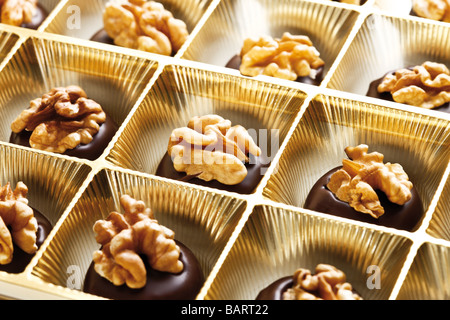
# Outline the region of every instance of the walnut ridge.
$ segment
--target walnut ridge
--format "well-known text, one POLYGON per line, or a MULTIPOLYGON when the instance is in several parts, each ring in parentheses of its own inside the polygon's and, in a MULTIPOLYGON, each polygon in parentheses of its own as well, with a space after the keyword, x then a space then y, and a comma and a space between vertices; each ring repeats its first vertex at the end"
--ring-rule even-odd
POLYGON ((288 80, 295 80, 299 77, 304 77, 309 76, 314 79, 316 70, 324 65, 324 61, 320 58, 320 54, 314 46, 309 37, 301 35, 292 35, 286 31, 280 39, 274 39, 270 36, 266 36, 257 38, 246 38, 240 54, 242 60, 240 68, 241 74, 249 76, 266 75, 288 80))
POLYGON ((76 148, 79 144, 88 144, 93 140, 93 136, 98 132, 101 124, 105 122, 106 116, 101 106, 93 100, 89 99, 83 89, 77 86, 70 86, 55 88, 41 97, 31 101, 29 108, 21 112, 11 125, 12 132, 19 133, 24 130, 32 132, 29 143, 31 147, 42 150, 59 153, 63 153, 67 150, 76 148))
POLYGON ((7 264, 11 262, 13 257, 13 242, 24 251, 29 254, 35 253, 37 249, 36 240, 36 234, 38 227, 32 208, 28 206, 28 201, 26 197, 28 192, 27 186, 22 182, 18 182, 14 191, 8 183, 0 189, 0 264, 7 264), (11 231, 8 228, 10 225, 11 231))
POLYGON ((194 175, 198 178, 206 181, 210 181, 214 179, 226 185, 234 185, 243 181, 247 175, 247 170, 244 163, 248 163, 249 159, 248 155, 261 156, 261 150, 256 144, 253 139, 245 128, 238 125, 232 127, 230 121, 216 115, 208 115, 200 117, 195 117, 190 120, 187 127, 177 128, 172 131, 168 146, 168 152, 172 159, 176 171, 184 172, 188 175, 194 175))
POLYGON ((378 218, 384 214, 384 209, 381 204, 375 190, 380 190, 384 192, 389 200, 394 203, 399 205, 403 205, 411 199, 411 190, 413 186, 400 164, 383 163, 384 156, 382 154, 375 152, 368 154, 368 145, 360 145, 356 147, 347 147, 345 151, 351 160, 343 159, 343 168, 332 175, 327 186, 329 190, 335 194, 338 199, 347 203, 357 211, 370 215, 375 218, 378 218))
POLYGON ((296 270, 293 277, 294 283, 293 287, 283 293, 283 300, 363 300, 360 296, 352 291, 352 285, 346 281, 346 275, 340 270, 328 264, 318 264, 315 269, 315 273, 313 276, 310 270, 301 268, 296 270))
POLYGON ((117 286, 125 284, 129 287, 136 289, 144 287, 147 282, 147 272, 141 256, 143 254, 152 268, 159 271, 173 273, 180 273, 184 268, 183 263, 179 260, 180 248, 175 244, 173 231, 161 225, 155 220, 151 209, 145 207, 145 203, 136 200, 127 195, 123 195, 119 200, 126 213, 111 212, 105 220, 100 220, 95 223, 93 228, 96 235, 97 242, 102 245, 101 249, 94 252, 93 257, 96 272, 117 286))
POLYGON ((184 43, 189 35, 186 25, 183 21, 173 17, 172 13, 165 9, 163 5, 155 1, 135 0, 130 0, 119 3, 111 2, 107 4, 103 15, 104 29, 113 40, 116 45, 139 50, 166 55, 170 55, 174 52, 178 51, 184 43))

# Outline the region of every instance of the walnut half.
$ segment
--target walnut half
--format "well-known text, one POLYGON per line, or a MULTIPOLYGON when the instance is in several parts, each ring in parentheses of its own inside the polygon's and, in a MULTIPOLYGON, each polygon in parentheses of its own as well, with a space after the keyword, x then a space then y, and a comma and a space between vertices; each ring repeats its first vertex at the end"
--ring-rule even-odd
POLYGON ((30 23, 37 9, 38 0, 0 0, 1 12, 1 23, 3 23, 15 26, 20 26, 25 23, 30 23))
POLYGON ((129 287, 136 289, 144 287, 147 281, 147 272, 141 255, 145 255, 150 266, 157 271, 173 273, 180 273, 184 268, 183 263, 179 260, 180 248, 175 244, 173 231, 161 225, 155 220, 152 212, 142 201, 138 201, 124 194, 119 200, 126 213, 111 212, 106 220, 100 220, 95 223, 93 228, 96 235, 97 242, 102 245, 101 249, 94 252, 93 257, 96 272, 117 286, 125 284, 129 287))
POLYGON ((234 185, 243 181, 247 175, 247 170, 244 163, 249 162, 248 155, 261 156, 261 150, 256 144, 246 129, 239 125, 231 127, 231 122, 217 115, 208 115, 200 117, 195 117, 190 120, 187 127, 178 128, 172 131, 168 147, 168 152, 172 159, 176 171, 184 172, 188 175, 194 175, 198 178, 206 181, 215 180, 227 185, 234 185))
POLYGON ((382 154, 375 152, 368 154, 368 146, 363 144, 356 147, 347 147, 345 151, 351 160, 343 159, 343 168, 332 175, 327 186, 329 190, 335 194, 338 199, 347 203, 357 211, 368 214, 377 219, 384 214, 384 209, 381 204, 375 190, 380 190, 384 192, 389 200, 394 203, 399 205, 403 205, 411 199, 411 190, 413 186, 400 164, 383 163, 384 156, 382 154))
POLYGON ((309 76, 315 79, 315 71, 324 65, 324 61, 320 58, 320 54, 313 44, 309 37, 301 35, 292 35, 286 31, 280 39, 274 39, 268 36, 257 38, 249 38, 245 40, 240 54, 242 62, 241 61, 240 71, 243 75, 250 76, 265 75, 290 80, 295 80, 299 77, 304 77, 309 76))
POLYGON ((33 209, 28 206, 28 201, 26 197, 28 192, 28 187, 22 182, 18 182, 14 191, 13 191, 9 183, 0 188, 0 264, 4 265, 11 262, 13 257, 13 242, 24 251, 29 254, 35 253, 37 249, 36 240, 36 233, 38 229, 37 221, 34 216, 33 209), (10 227, 11 231, 9 230, 8 226, 10 227))
POLYGON ((106 5, 103 16, 104 24, 104 28, 107 33, 114 41, 116 45, 139 50, 166 55, 170 55, 179 50, 189 36, 186 24, 181 20, 174 18, 171 12, 165 9, 162 4, 154 1, 136 0, 118 2, 111 2, 106 5))
POLYGON ((310 270, 300 268, 295 272, 293 277, 294 283, 293 287, 283 293, 283 300, 363 300, 360 296, 352 291, 353 289, 351 284, 346 281, 346 275, 340 270, 328 264, 320 264, 316 266, 315 275, 312 275, 310 270))
POLYGON ((378 87, 378 92, 390 92, 395 102, 411 105, 428 109, 432 109, 441 106, 446 103, 450 102, 450 72, 447 67, 443 64, 428 61, 411 69, 399 69, 393 74, 386 75, 378 87))
POLYGON ((101 106, 93 100, 89 99, 83 89, 77 86, 68 86, 55 88, 45 95, 30 102, 30 107, 22 112, 13 122, 11 125, 12 132, 19 133, 24 130, 32 132, 30 139, 30 146, 37 149, 59 153, 64 153, 66 150, 74 148, 81 144, 88 144, 93 140, 93 136, 98 132, 101 124, 105 122, 106 116, 101 106))
POLYGON ((450 22, 450 0, 413 0, 413 11, 417 16, 438 21, 450 22))

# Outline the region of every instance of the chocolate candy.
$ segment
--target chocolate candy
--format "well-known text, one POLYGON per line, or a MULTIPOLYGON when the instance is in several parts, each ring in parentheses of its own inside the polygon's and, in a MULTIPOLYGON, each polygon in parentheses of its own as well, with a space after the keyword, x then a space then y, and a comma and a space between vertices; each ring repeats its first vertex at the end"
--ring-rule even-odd
MULTIPOLYGON (((93 140, 89 144, 83 145, 78 145, 75 149, 67 150, 64 155, 76 157, 90 160, 94 160, 98 158, 103 152, 115 134, 118 128, 117 124, 106 114, 106 121, 101 125, 98 133, 94 135, 93 140)), ((27 147, 31 147, 29 141, 32 132, 24 130, 18 134, 12 132, 10 138, 10 143, 12 143, 27 147)))
MULTIPOLYGON (((393 71, 389 72, 384 76, 371 82, 369 86, 369 88, 366 94, 366 96, 380 99, 388 101, 395 102, 394 101, 391 94, 392 93, 386 92, 379 93, 377 89, 379 85, 387 74, 394 74, 395 72, 396 71, 393 71)), ((443 112, 450 113, 450 103, 447 103, 439 107, 432 109, 443 112)))
MULTIPOLYGON (((293 276, 286 276, 275 281, 265 288, 259 292, 255 300, 283 300, 283 293, 294 286, 293 276)), ((352 292, 360 296, 358 292, 353 289, 352 292)))
POLYGON ((93 41, 111 45, 114 45, 114 39, 110 38, 105 29, 101 29, 95 34, 94 34, 90 40, 93 41))
POLYGON ((93 261, 86 274, 83 291, 88 293, 107 298, 117 300, 194 300, 203 285, 204 277, 198 261, 192 252, 184 245, 180 242, 176 241, 181 250, 180 259, 183 262, 184 268, 182 272, 178 274, 156 271, 150 267, 145 257, 142 258, 146 265, 147 275, 147 284, 144 288, 138 289, 131 289, 125 284, 121 286, 116 286, 106 279, 102 277, 95 271, 93 261))
MULTIPOLYGON (((29 254, 24 251, 14 244, 13 259, 9 264, 4 265, 0 265, 0 271, 4 271, 10 273, 15 274, 23 272, 34 256, 34 254, 29 254)), ((38 228, 36 236, 36 244, 39 248, 43 243, 51 231, 52 230, 52 226, 45 216, 38 211, 33 208, 34 216, 36 219, 38 224, 38 228)))
POLYGON ((385 213, 377 219, 367 214, 356 211, 347 203, 340 200, 326 187, 332 174, 343 167, 338 167, 331 170, 319 179, 312 188, 305 201, 304 208, 341 217, 378 225, 400 229, 408 231, 413 231, 422 219, 424 214, 423 204, 415 187, 411 190, 412 197, 408 202, 403 205, 398 205, 389 201, 383 192, 377 191, 378 196, 381 204, 385 209, 385 213))
POLYGON ((253 193, 264 175, 264 168, 267 168, 270 164, 270 162, 262 156, 256 158, 252 155, 250 155, 250 163, 246 164, 245 163, 248 173, 245 179, 240 183, 236 185, 225 185, 215 180, 209 181, 205 181, 195 177, 196 176, 188 176, 183 172, 177 172, 175 169, 170 155, 166 152, 155 173, 158 176, 168 178, 174 180, 183 181, 202 186, 204 186, 241 194, 249 194, 253 193))
POLYGON ((256 300, 282 300, 283 293, 293 286, 294 282, 292 276, 287 276, 277 280, 259 292, 256 298, 256 300))
MULTIPOLYGON (((299 77, 295 80, 298 82, 313 85, 319 86, 323 79, 323 73, 324 69, 325 68, 321 67, 317 70, 317 74, 315 79, 314 79, 310 77, 299 77)), ((241 58, 240 55, 235 55, 235 56, 231 58, 229 62, 226 65, 227 68, 230 68, 238 70, 240 69, 241 62, 241 58)))

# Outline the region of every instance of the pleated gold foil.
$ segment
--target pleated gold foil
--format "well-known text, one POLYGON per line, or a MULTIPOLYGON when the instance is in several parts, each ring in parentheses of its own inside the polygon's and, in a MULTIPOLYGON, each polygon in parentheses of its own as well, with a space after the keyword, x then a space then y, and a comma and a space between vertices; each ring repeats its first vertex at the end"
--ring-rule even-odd
POLYGON ((3 120, 0 126, 0 140, 8 143, 11 132, 10 125, 23 110, 29 107, 30 101, 40 97, 55 87, 78 85, 86 91, 88 97, 98 102, 119 126, 125 120, 149 80, 154 73, 157 66, 155 62, 140 58, 127 56, 88 47, 78 46, 68 42, 59 42, 46 39, 32 37, 25 41, 8 62, 0 75, 0 84, 2 88, 0 95, 0 116, 3 120))
POLYGON ((11 50, 19 38, 20 37, 16 34, 6 31, 0 31, 0 63, 4 60, 7 55, 11 50))
POLYGON ((261 290, 280 278, 293 275, 298 268, 314 269, 317 264, 324 263, 334 265, 346 274, 347 280, 362 297, 368 300, 388 299, 412 242, 402 237, 334 221, 282 208, 265 205, 256 207, 228 255, 204 299, 223 300, 236 299, 254 300, 261 290), (376 269, 378 280, 374 279, 376 269))
MULTIPOLYGON (((119 3, 122 1, 98 0, 91 1, 73 0, 66 0, 58 13, 45 29, 46 32, 89 40, 99 31, 103 29, 103 13, 107 2, 119 3)), ((212 0, 163 0, 158 2, 164 5, 164 8, 172 13, 175 18, 182 20, 186 23, 188 31, 192 32, 195 27, 202 17, 212 0)))
POLYGON ((446 23, 432 23, 426 19, 402 19, 397 17, 373 13, 367 16, 358 32, 336 69, 327 86, 333 89, 362 95, 366 95, 371 82, 380 78, 389 72, 399 69, 422 64, 427 61, 449 64, 450 58, 450 45, 447 40, 450 35, 450 29, 446 23))
POLYGON ((98 246, 92 228, 96 220, 104 218, 113 210, 120 211, 119 198, 124 192, 143 201, 153 209, 159 221, 176 232, 175 238, 188 246, 200 261, 206 280, 197 299, 254 299, 259 291, 278 278, 291 275, 299 267, 314 268, 317 263, 334 264, 345 272, 349 281, 365 299, 437 299, 448 300, 450 229, 449 209, 450 153, 450 118, 447 114, 365 97, 370 82, 394 69, 433 60, 449 65, 449 24, 411 16, 411 1, 368 0, 363 6, 346 5, 335 1, 311 0, 161 0, 162 4, 177 17, 185 21, 190 32, 188 40, 175 57, 167 57, 88 41, 102 26, 102 12, 107 0, 39 0, 50 14, 37 31, 0 24, 0 183, 24 181, 28 185, 30 204, 46 215, 54 226, 52 233, 23 273, 16 275, 0 272, 0 299, 104 299, 81 292, 85 273, 98 246), (302 209, 304 202, 313 184, 326 172, 342 163, 345 146, 367 143, 371 150, 383 153, 387 161, 401 163, 418 190, 426 211, 423 221, 411 232, 357 222, 302 209), (272 159, 271 165, 254 194, 244 195, 209 189, 153 176, 166 150, 169 137, 174 128, 185 126, 192 116, 216 113, 261 134, 267 131, 269 143, 261 145, 263 152, 272 159), (11 121, 36 98, 57 86, 79 84, 121 127, 100 159, 94 161, 76 159, 9 144, 11 121), (244 38, 265 35, 279 37, 286 31, 310 36, 326 65, 324 82, 317 87, 266 77, 249 78, 223 66, 241 49, 244 38))
POLYGON ((153 211, 159 223, 175 231, 175 239, 180 241, 193 251, 199 261, 206 279, 216 262, 243 213, 246 207, 245 201, 213 193, 192 189, 142 176, 117 171, 103 170, 92 181, 64 222, 33 271, 33 275, 55 285, 75 290, 82 290, 76 285, 81 285, 88 267, 92 261, 92 253, 100 247, 95 240, 93 225, 97 220, 106 218, 111 211, 123 212, 119 202, 120 196, 127 194, 138 200, 144 201, 153 211), (74 280, 68 270, 78 270, 80 278, 78 282, 74 280))
MULTIPOLYGON (((85 164, 67 160, 61 157, 53 156, 0 144, 0 185, 4 186, 9 182, 13 189, 21 181, 27 186, 28 190, 27 198, 31 207, 37 210, 45 216, 53 227, 53 232, 57 231, 57 226, 71 202, 80 189, 84 181, 91 171, 91 168, 85 164)), ((1 292, 0 296, 19 298, 21 294, 14 293, 12 288, 8 288, 7 283, 19 286, 19 291, 21 285, 25 288, 29 286, 36 288, 37 291, 45 292, 39 286, 39 282, 35 283, 28 278, 29 273, 39 255, 45 248, 45 242, 37 252, 35 256, 23 273, 19 274, 9 275, 4 272, 0 272, 0 282, 6 281, 1 287, 9 289, 1 292)), ((54 297, 52 292, 50 296, 54 297)))
POLYGON ((447 180, 443 191, 439 200, 435 211, 433 215, 428 228, 427 233, 438 239, 444 239, 450 242, 450 200, 450 180, 447 180))
POLYGON ((232 1, 221 1, 187 49, 182 58, 224 67, 231 58, 240 53, 245 38, 270 35, 275 38, 280 38, 284 32, 309 36, 325 63, 325 74, 331 66, 338 55, 358 16, 358 7, 354 6, 350 9, 334 2, 328 2, 326 6, 316 2, 292 0, 273 1, 269 0, 236 0, 232 1))
POLYGON ((400 300, 450 300, 450 279, 448 275, 450 274, 450 247, 426 242, 420 247, 397 298, 400 300))

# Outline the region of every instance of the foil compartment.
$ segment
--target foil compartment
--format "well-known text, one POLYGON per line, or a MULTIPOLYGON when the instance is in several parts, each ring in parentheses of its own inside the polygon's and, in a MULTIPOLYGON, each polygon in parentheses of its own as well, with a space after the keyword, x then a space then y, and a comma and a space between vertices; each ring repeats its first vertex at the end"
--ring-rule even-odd
POLYGON ((420 247, 408 272, 397 297, 398 300, 450 300, 450 246, 431 242, 425 242, 420 247))
POLYGON ((224 248, 241 217, 247 205, 245 200, 229 197, 224 195, 186 187, 141 175, 114 170, 104 169, 95 176, 64 221, 58 231, 33 270, 32 274, 45 282, 71 290, 73 295, 81 297, 85 295, 80 291, 87 270, 92 261, 92 253, 100 247, 95 240, 95 234, 92 229, 95 221, 106 218, 111 211, 123 212, 119 201, 120 195, 127 194, 136 199, 144 201, 153 211, 157 220, 163 225, 175 231, 175 238, 191 249, 199 261, 206 279, 224 248))
MULTIPOLYGON (((389 72, 402 68, 419 65, 426 61, 431 61, 450 65, 450 48, 447 40, 450 35, 450 29, 446 24, 432 23, 424 19, 406 19, 374 13, 367 16, 358 32, 340 61, 327 86, 328 88, 361 95, 366 95, 371 82, 382 77, 389 72)), ((418 107, 409 106, 412 112, 418 107)), ((384 104, 384 100, 379 100, 378 104, 384 104)))
POLYGON ((428 234, 438 239, 442 239, 450 241, 450 204, 450 180, 447 181, 441 194, 434 213, 430 221, 427 231, 428 234))
MULTIPOLYGON (((118 3, 122 0, 96 0, 92 1, 72 0, 66 0, 62 7, 44 30, 46 32, 82 39, 89 40, 99 31, 103 29, 103 12, 107 3, 111 1, 118 3)), ((193 30, 204 14, 212 0, 163 0, 157 1, 163 4, 165 9, 169 10, 175 18, 185 21, 189 33, 193 30)))
POLYGON ((324 76, 333 64, 345 42, 359 15, 358 6, 345 7, 338 3, 326 1, 327 6, 318 2, 291 0, 272 1, 267 0, 234 0, 230 1, 221 1, 207 20, 199 32, 195 36, 181 58, 187 59, 224 67, 231 58, 240 53, 245 38, 269 35, 275 38, 281 37, 284 32, 309 36, 325 63, 324 76))
POLYGON ((380 106, 348 99, 320 94, 312 100, 291 137, 280 159, 277 172, 271 176, 263 192, 263 196, 275 201, 298 207, 302 207, 311 188, 320 177, 330 170, 342 164, 342 159, 347 158, 344 149, 348 146, 367 144, 370 152, 377 151, 384 154, 384 162, 400 163, 418 191, 426 211, 431 202, 442 179, 449 162, 450 152, 449 146, 450 134, 448 121, 429 116, 411 113, 404 110, 380 106))
POLYGON ((170 136, 174 128, 185 127, 193 116, 200 116, 210 114, 217 114, 231 121, 233 125, 243 125, 248 131, 253 130, 263 154, 270 159, 274 157, 285 138, 306 97, 305 93, 299 90, 268 83, 259 82, 254 80, 210 71, 206 69, 193 68, 177 65, 167 65, 159 76, 133 115, 106 159, 116 165, 125 168, 147 173, 154 174, 167 149, 170 136))
POLYGON ((29 191, 27 197, 31 206, 43 214, 52 224, 56 223, 79 189, 91 170, 92 169, 84 164, 62 158, 27 150, 23 148, 0 144, 0 185, 4 186, 7 182, 11 182, 11 186, 14 190, 16 184, 20 181, 24 182, 27 186, 29 191))
POLYGON ((0 117, 2 121, 0 127, 0 140, 8 143, 11 132, 10 125, 23 109, 28 108, 31 100, 41 97, 55 87, 73 85, 78 85, 84 89, 89 97, 101 104, 103 108, 119 126, 128 115, 157 68, 156 62, 145 59, 78 45, 68 42, 55 41, 37 37, 31 37, 24 42, 11 58, 0 73, 0 84, 3 89, 0 94, 0 117))
POLYGON ((83 163, 69 160, 62 157, 48 155, 0 143, 0 184, 4 187, 9 181, 13 190, 21 180, 28 188, 27 198, 31 207, 37 210, 46 217, 53 227, 52 232, 36 253, 26 268, 22 273, 12 274, 1 271, 0 276, 1 289, 0 298, 25 298, 24 292, 28 293, 27 297, 35 297, 39 299, 44 297, 55 298, 55 290, 42 286, 40 282, 30 275, 32 268, 47 244, 51 239, 52 234, 58 230, 58 224, 63 218, 66 211, 75 196, 79 191, 84 181, 91 171, 90 167, 83 163))
POLYGON ((224 261, 205 297, 208 300, 254 300, 261 290, 280 278, 293 275, 298 268, 314 269, 317 264, 324 263, 333 265, 346 273, 347 280, 360 295, 367 300, 388 299, 411 246, 411 240, 401 236, 335 221, 302 212, 273 205, 263 205, 255 207, 224 261))

